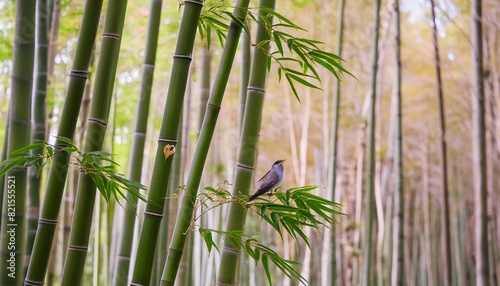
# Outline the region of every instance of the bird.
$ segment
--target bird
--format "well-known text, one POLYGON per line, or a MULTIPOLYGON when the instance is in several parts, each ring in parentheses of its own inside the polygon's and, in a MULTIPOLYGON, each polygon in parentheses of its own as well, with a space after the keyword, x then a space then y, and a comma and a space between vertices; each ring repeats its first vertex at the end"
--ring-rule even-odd
POLYGON ((274 162, 271 168, 259 181, 261 183, 257 191, 248 199, 247 203, 249 203, 259 196, 267 192, 272 190, 278 186, 281 182, 283 178, 283 172, 284 170, 283 163, 287 160, 285 159, 281 160, 274 162))

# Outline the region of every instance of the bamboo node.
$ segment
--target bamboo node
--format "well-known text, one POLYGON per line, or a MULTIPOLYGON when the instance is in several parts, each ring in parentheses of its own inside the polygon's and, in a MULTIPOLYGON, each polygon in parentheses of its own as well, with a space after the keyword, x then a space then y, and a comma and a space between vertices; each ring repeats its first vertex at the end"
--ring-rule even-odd
POLYGON ((165 156, 165 160, 173 154, 175 153, 175 146, 173 145, 168 144, 164 147, 163 151, 165 156))

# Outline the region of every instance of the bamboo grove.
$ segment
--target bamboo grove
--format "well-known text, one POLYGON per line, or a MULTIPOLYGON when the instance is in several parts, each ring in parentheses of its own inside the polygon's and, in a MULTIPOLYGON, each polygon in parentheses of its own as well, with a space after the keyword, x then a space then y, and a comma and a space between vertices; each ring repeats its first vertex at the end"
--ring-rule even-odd
POLYGON ((0 239, 0 285, 496 285, 500 284, 500 132, 498 115, 500 95, 500 4, 495 0, 287 1, 263 0, 103 1, 40 0, 1 2, 0 95, 0 188, 2 192, 0 239), (266 180, 265 175, 275 161, 285 159, 282 184, 248 203, 248 199, 266 180))

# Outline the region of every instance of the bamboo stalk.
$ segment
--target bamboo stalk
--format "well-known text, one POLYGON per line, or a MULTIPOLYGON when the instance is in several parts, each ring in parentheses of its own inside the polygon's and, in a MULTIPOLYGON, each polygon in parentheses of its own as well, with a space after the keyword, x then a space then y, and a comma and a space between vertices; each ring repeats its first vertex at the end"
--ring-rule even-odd
POLYGON ((153 267, 153 258, 155 250, 166 198, 166 192, 173 160, 172 152, 174 152, 177 144, 177 133, 181 116, 181 111, 191 62, 195 36, 203 2, 199 0, 184 1, 184 9, 179 32, 180 37, 177 42, 167 96, 167 100, 161 125, 152 177, 146 209, 144 213, 144 220, 140 236, 136 260, 131 285, 145 285, 149 284, 153 267))
MULTIPOLYGON (((46 104, 45 100, 47 91, 47 75, 48 53, 48 34, 47 11, 47 4, 46 0, 38 0, 36 16, 35 55, 36 66, 32 100, 33 104, 32 109, 32 129, 31 142, 44 141, 46 136, 46 104)), ((41 162, 29 169, 29 184, 28 203, 27 226, 26 253, 25 261, 29 262, 37 229, 39 216, 41 180, 42 176, 40 167, 42 163, 41 162)), ((31 155, 43 155, 43 148, 32 150, 31 155)), ((26 262, 24 271, 27 272, 28 263, 26 262)))
POLYGON ((482 0, 473 0, 470 2, 471 8, 471 23, 472 61, 472 124, 473 160, 474 166, 473 170, 474 174, 475 213, 476 225, 475 231, 476 279, 476 285, 480 286, 489 285, 489 268, 488 255, 489 251, 488 242, 488 212, 487 208, 488 204, 487 183, 487 172, 485 134, 485 118, 484 85, 483 52, 482 20, 482 0))
MULTIPOLYGON (((48 176, 47 187, 40 217, 38 224, 38 228, 34 243, 32 256, 29 266, 25 285, 38 285, 43 282, 47 270, 50 253, 52 246, 64 188, 68 170, 68 165, 70 158, 68 152, 58 151, 54 156, 48 176)), ((99 22, 102 0, 96 1, 87 1, 84 10, 79 34, 66 94, 66 99, 62 111, 60 125, 58 131, 58 136, 64 137, 72 139, 74 135, 79 110, 87 77, 90 60, 99 22)), ((64 145, 60 140, 56 140, 55 145, 61 149, 64 145)))
MULTIPOLYGON (((21 1, 16 1, 16 7, 14 29, 14 46, 12 64, 11 91, 11 97, 9 109, 8 126, 7 158, 11 157, 10 153, 18 149, 29 145, 30 141, 31 97, 32 93, 35 45, 35 3, 31 1, 21 1)), ((24 228, 25 224, 25 205, 28 182, 28 169, 23 167, 17 167, 12 169, 5 174, 4 197, 2 211, 7 214, 1 221, 1 250, 0 285, 18 285, 22 284, 24 266, 23 260, 26 249, 25 244, 26 232, 24 228)))
MULTIPOLYGON (((270 47, 269 42, 266 42, 259 48, 254 49, 251 71, 247 92, 247 97, 242 128, 239 148, 238 159, 236 166, 236 173, 233 185, 233 197, 241 194, 247 195, 250 187, 256 159, 257 148, 261 122, 267 76, 267 66, 268 52, 270 47)), ((230 284, 235 284, 237 275, 239 255, 238 245, 228 239, 223 245, 221 253, 221 260, 217 277, 217 283, 221 285, 230 284)), ((234 203, 229 206, 228 220, 226 227, 226 231, 244 230, 246 218, 246 208, 234 203)), ((257 30, 256 43, 261 43, 269 39, 269 35, 262 24, 259 23, 257 30)), ((258 7, 265 7, 269 9, 274 9, 275 4, 275 0, 261 0, 258 7)), ((272 17, 262 9, 259 9, 259 19, 265 18, 272 24, 272 17)))
MULTIPOLYGON (((330 195, 332 200, 334 199, 336 190, 338 145, 338 131, 340 107, 340 83, 338 79, 334 79, 334 92, 333 105, 334 111, 332 119, 331 144, 328 173, 328 185, 330 189, 330 195)), ((328 239, 330 240, 329 259, 328 263, 329 265, 328 277, 329 285, 337 285, 337 276, 340 274, 336 259, 337 251, 335 225, 332 225, 330 230, 328 239)), ((338 9, 336 39, 336 53, 340 58, 342 55, 344 22, 345 0, 340 0, 338 3, 338 9)))
MULTIPOLYGON (((113 0, 108 2, 101 46, 96 73, 93 96, 84 147, 84 152, 101 151, 104 142, 110 110, 115 76, 116 72, 127 3, 127 1, 113 0)), ((88 250, 89 238, 96 196, 96 186, 91 176, 81 169, 80 173, 69 243, 62 278, 62 285, 79 285, 82 279, 86 255, 88 250)))
POLYGON ((393 175, 394 181, 394 207, 393 230, 392 274, 391 285, 404 285, 404 271, 405 267, 404 262, 404 214, 405 216, 404 207, 403 172, 402 155, 402 104, 401 100, 402 94, 402 71, 401 60, 400 9, 399 0, 394 0, 393 6, 394 8, 395 49, 396 67, 395 90, 396 121, 395 128, 395 166, 393 175))
MULTIPOLYGON (((141 176, 146 136, 149 111, 158 42, 159 28, 161 18, 162 0, 151 0, 149 9, 150 13, 148 22, 147 35, 144 59, 142 67, 142 74, 134 133, 131 150, 127 178, 133 181, 140 182, 141 176)), ((124 202, 124 211, 123 220, 120 233, 119 248, 113 273, 112 285, 123 285, 127 283, 129 269, 136 215, 136 205, 132 205, 128 202, 137 202, 137 198, 127 194, 128 198, 127 202, 124 202)))
POLYGON ((367 153, 366 191, 365 202, 365 209, 366 231, 364 237, 363 256, 363 260, 361 276, 361 285, 370 285, 372 282, 372 259, 374 258, 372 249, 373 217, 374 198, 375 186, 375 138, 376 112, 375 113, 376 104, 377 82, 377 77, 379 50, 378 48, 379 40, 380 10, 381 0, 376 0, 374 7, 374 29, 372 47, 372 63, 371 80, 370 105, 368 123, 367 153))
MULTIPOLYGON (((173 234, 162 279, 162 285, 173 285, 177 274, 186 239, 186 233, 189 229, 193 213, 194 205, 199 187, 203 170, 205 164, 217 121, 220 108, 234 58, 242 28, 236 21, 231 20, 230 26, 217 72, 215 77, 205 115, 194 152, 193 161, 187 179, 184 195, 180 204, 179 211, 173 234)), ((236 4, 233 13, 233 15, 243 21, 245 20, 249 0, 239 0, 236 4)))

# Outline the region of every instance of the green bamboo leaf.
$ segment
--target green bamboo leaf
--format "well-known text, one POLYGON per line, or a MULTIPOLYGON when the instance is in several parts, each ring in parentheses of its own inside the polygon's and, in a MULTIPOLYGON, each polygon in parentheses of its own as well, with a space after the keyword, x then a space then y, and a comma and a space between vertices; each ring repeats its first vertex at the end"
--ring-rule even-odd
POLYGON ((95 156, 100 158, 103 159, 102 157, 107 158, 107 157, 111 157, 112 155, 111 153, 104 151, 92 151, 90 152, 86 152, 87 154, 95 156))
POLYGON ((216 244, 214 243, 212 235, 212 232, 206 229, 200 228, 199 230, 200 234, 204 240, 208 251, 210 255, 213 246, 219 253, 219 250, 216 244))
POLYGON ((289 74, 290 77, 301 84, 308 87, 316 89, 321 90, 321 88, 301 78, 293 74, 289 74))
POLYGON ((260 41, 262 42, 257 43, 257 48, 262 49, 264 48, 262 47, 270 42, 270 40, 268 39, 264 40, 260 41))
POLYGON ((60 150, 69 153, 67 154, 71 154, 77 151, 77 149, 71 146, 67 146, 60 149, 60 150))
POLYGON ((50 145, 46 145, 47 156, 50 158, 52 158, 54 155, 54 148, 50 145))
POLYGON ((229 17, 237 24, 249 35, 250 35, 250 31, 247 24, 243 21, 240 19, 236 17, 231 13, 227 11, 224 11, 223 14, 227 15, 229 17))
POLYGON ((282 24, 287 24, 288 26, 288 27, 303 31, 307 31, 294 23, 290 20, 284 16, 280 14, 273 9, 268 8, 264 7, 260 7, 261 10, 277 18, 281 21, 282 21, 282 24))
POLYGON ((270 272, 268 262, 268 256, 267 254, 263 254, 262 257, 262 263, 264 270, 266 274, 266 276, 270 285, 272 285, 272 281, 270 272))
POLYGON ((294 58, 288 57, 278 57, 280 58, 276 58, 274 59, 278 61, 279 62, 295 62, 300 64, 301 66, 302 64, 302 62, 294 58))
POLYGON ((279 34, 276 32, 272 34, 274 41, 278 50, 281 55, 284 55, 283 47, 282 44, 279 34))
POLYGON ((222 30, 227 32, 227 31, 229 27, 228 25, 216 19, 211 16, 205 15, 203 18, 204 21, 208 23, 207 24, 212 26, 215 28, 219 28, 216 30, 222 30))
POLYGON ((226 35, 227 34, 219 30, 215 30, 217 36, 219 41, 220 45, 223 46, 225 41, 226 35))
POLYGON ((296 239, 296 234, 299 234, 300 238, 301 237, 308 247, 309 248, 311 248, 310 245, 308 237, 305 234, 297 225, 293 220, 286 218, 282 218, 282 221, 286 221, 286 223, 289 227, 291 231, 294 235, 293 235, 296 239))
POLYGON ((316 79, 321 82, 321 79, 315 68, 311 65, 310 61, 307 59, 306 55, 297 45, 293 45, 292 48, 293 51, 301 58, 304 65, 304 69, 303 72, 304 74, 307 73, 307 70, 311 70, 311 71, 316 79))
POLYGON ((312 60, 316 63, 317 63, 325 68, 332 74, 338 79, 336 80, 341 80, 341 79, 336 69, 331 65, 325 61, 319 58, 315 58, 312 60))
POLYGON ((66 144, 73 147, 73 148, 78 149, 76 145, 74 144, 72 140, 66 137, 62 136, 55 136, 56 140, 66 144))
POLYGON ((272 226, 278 233, 280 232, 279 228, 279 224, 275 224, 271 217, 266 214, 267 215, 262 216, 262 218, 272 226))
POLYGON ((12 157, 0 163, 0 167, 2 167, 2 169, 0 169, 0 176, 2 176, 9 171, 17 166, 23 164, 21 163, 25 161, 24 157, 19 157, 15 156, 17 157, 12 157))
POLYGON ((205 28, 205 23, 202 21, 198 21, 198 29, 197 29, 200 35, 201 39, 204 39, 204 32, 203 32, 205 28))
POLYGON ((44 148, 45 144, 44 142, 37 142, 39 143, 34 143, 16 150, 10 153, 12 156, 21 155, 22 155, 34 149, 44 148))
POLYGON ((273 227, 277 230, 281 238, 283 239, 282 233, 280 228, 279 225, 279 217, 277 213, 276 212, 272 212, 270 215, 273 223, 273 227))
POLYGON ((269 210, 280 212, 295 212, 297 209, 295 207, 291 206, 276 204, 270 203, 272 204, 266 204, 266 205, 269 210))
POLYGON ((98 175, 94 173, 88 173, 92 179, 99 191, 107 201, 106 189, 105 188, 104 181, 101 176, 98 175))
POLYGON ((267 205, 265 204, 263 204, 260 209, 260 213, 261 217, 264 217, 266 213, 267 209, 267 205))
POLYGON ((211 32, 212 30, 210 25, 206 25, 205 29, 206 31, 207 46, 210 47, 211 45, 211 36, 212 32, 211 32))
POLYGON ((294 85, 293 81, 290 77, 288 73, 285 73, 285 77, 287 80, 293 93, 298 101, 299 101, 299 103, 301 102, 296 89, 294 85))
POLYGON ((311 57, 316 57, 323 58, 328 61, 333 61, 332 64, 334 63, 338 63, 339 61, 343 61, 343 59, 339 56, 329 52, 323 51, 319 49, 314 49, 316 50, 311 50, 309 53, 311 57))
POLYGON ((261 253, 260 252, 259 248, 255 248, 254 255, 255 256, 254 259, 255 261, 259 261, 261 253))
POLYGON ((272 59, 271 57, 267 57, 266 60, 267 68, 267 72, 269 73, 271 69, 272 59))

